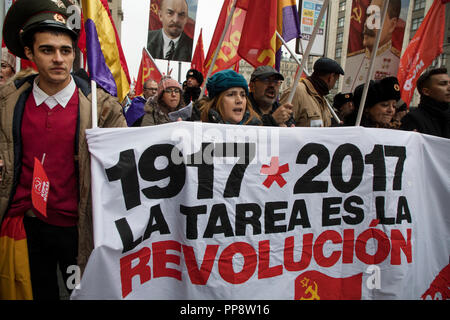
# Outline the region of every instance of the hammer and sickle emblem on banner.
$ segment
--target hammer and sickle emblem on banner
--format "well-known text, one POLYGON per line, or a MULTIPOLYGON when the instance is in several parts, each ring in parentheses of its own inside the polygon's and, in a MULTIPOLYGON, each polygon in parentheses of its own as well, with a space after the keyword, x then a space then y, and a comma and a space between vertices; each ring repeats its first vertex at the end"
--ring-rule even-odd
POLYGON ((155 69, 151 67, 150 68, 144 67, 143 72, 144 70, 143 75, 143 79, 148 79, 146 78, 150 77, 151 72, 155 69))
POLYGON ((352 11, 353 11, 353 13, 351 17, 352 20, 353 18, 356 22, 361 23, 362 11, 362 10, 360 6, 359 7, 355 7, 352 11))
POLYGON ((158 14, 159 8, 157 4, 151 4, 151 9, 150 7, 151 11, 155 14, 158 14))
POLYGON ((308 294, 310 294, 310 297, 306 297, 308 298, 301 297, 300 301, 301 300, 320 300, 320 298, 318 294, 318 287, 316 282, 314 280, 313 282, 315 287, 314 290, 312 285, 308 286, 306 290, 305 291, 305 295, 308 294))

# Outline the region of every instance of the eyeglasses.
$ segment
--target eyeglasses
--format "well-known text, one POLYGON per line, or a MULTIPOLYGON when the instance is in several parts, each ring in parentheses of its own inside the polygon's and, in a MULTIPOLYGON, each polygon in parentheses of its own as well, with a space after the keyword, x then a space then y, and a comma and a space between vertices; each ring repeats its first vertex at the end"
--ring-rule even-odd
POLYGON ((171 94, 173 93, 180 94, 181 92, 181 90, 177 88, 167 88, 169 89, 165 89, 164 92, 167 93, 171 94))
POLYGON ((283 81, 282 80, 268 79, 257 79, 257 81, 259 81, 265 84, 266 85, 273 84, 271 85, 277 86, 281 85, 283 81))
POLYGON ((144 86, 144 90, 158 91, 157 90, 157 88, 145 88, 144 86))

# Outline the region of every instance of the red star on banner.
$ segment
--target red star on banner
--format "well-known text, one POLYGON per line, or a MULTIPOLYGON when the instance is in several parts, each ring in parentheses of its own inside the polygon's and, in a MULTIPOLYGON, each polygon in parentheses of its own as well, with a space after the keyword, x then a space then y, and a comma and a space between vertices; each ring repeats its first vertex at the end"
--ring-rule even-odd
POLYGON ((270 164, 270 166, 266 165, 262 165, 262 167, 260 173, 263 174, 267 174, 268 176, 266 179, 262 184, 268 188, 270 188, 273 183, 276 181, 281 188, 287 183, 286 181, 282 176, 282 174, 288 172, 289 170, 289 165, 285 164, 280 167, 279 164, 279 158, 277 157, 272 157, 270 164))

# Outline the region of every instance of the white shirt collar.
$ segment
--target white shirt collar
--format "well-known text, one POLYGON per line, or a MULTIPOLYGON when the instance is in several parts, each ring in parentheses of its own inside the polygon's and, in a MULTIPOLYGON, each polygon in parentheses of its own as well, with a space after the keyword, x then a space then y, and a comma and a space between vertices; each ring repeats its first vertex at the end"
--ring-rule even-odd
POLYGON ((56 105, 60 104, 64 109, 72 97, 76 89, 76 85, 72 76, 70 83, 63 89, 54 95, 52 96, 47 95, 38 85, 39 81, 39 77, 36 77, 33 84, 33 95, 37 106, 39 106, 45 102, 47 106, 52 110, 56 105))
POLYGON ((165 33, 163 29, 162 32, 164 43, 164 55, 170 50, 169 45, 170 41, 173 41, 176 48, 178 42, 181 37, 181 35, 178 37, 174 39, 169 38, 165 33))

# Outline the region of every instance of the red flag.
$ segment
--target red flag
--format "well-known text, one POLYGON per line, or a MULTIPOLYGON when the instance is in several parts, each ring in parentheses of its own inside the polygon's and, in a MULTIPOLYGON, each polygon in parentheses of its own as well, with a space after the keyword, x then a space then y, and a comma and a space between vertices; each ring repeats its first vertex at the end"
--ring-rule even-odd
POLYGON ((444 4, 440 1, 434 1, 431 7, 420 26, 415 35, 410 42, 403 55, 400 60, 397 77, 401 88, 401 99, 409 106, 411 100, 416 86, 417 79, 424 70, 431 64, 433 60, 443 52, 443 45, 445 21, 445 11, 444 4))
MULTIPOLYGON (((87 55, 86 40, 86 36, 85 27, 84 23, 81 23, 81 27, 80 29, 79 36, 77 44, 80 51, 81 55, 83 59, 83 64, 81 67, 84 69, 86 69, 87 61, 87 55)), ((83 14, 81 11, 81 21, 84 21, 83 14)))
POLYGON ((295 281, 295 300, 361 300, 362 277, 362 273, 357 274, 346 278, 334 278, 317 271, 311 270, 313 271, 307 271, 298 276, 295 281))
POLYGON ((37 66, 32 61, 24 59, 21 59, 20 61, 21 65, 21 69, 24 69, 31 68, 37 71, 37 66))
POLYGON ((145 48, 142 51, 142 57, 139 69, 138 78, 136 82, 135 89, 135 95, 141 95, 143 92, 143 83, 149 79, 154 79, 158 84, 160 81, 162 76, 158 69, 153 60, 145 48))
POLYGON ((277 19, 277 12, 278 8, 276 0, 268 0, 264 1, 253 1, 249 3, 245 21, 242 31, 242 34, 238 50, 239 55, 253 66, 256 67, 263 65, 269 65, 274 67, 275 65, 277 19))
POLYGON ((204 69, 204 53, 202 35, 202 28, 200 31, 193 57, 191 63, 191 69, 194 69, 200 72, 201 72, 204 77, 206 76, 206 73, 204 69))
POLYGON ((225 27, 227 18, 231 10, 233 1, 231 0, 225 0, 221 10, 205 61, 204 70, 208 71, 212 63, 216 50, 220 50, 211 74, 229 68, 239 61, 241 58, 237 53, 242 30, 244 23, 247 10, 246 9, 248 1, 238 0, 236 6, 234 13, 220 48, 218 48, 220 38, 225 27))
POLYGON ((47 217, 46 208, 47 210, 47 202, 49 191, 50 185, 49 180, 43 167, 40 161, 36 158, 34 158, 33 180, 31 193, 32 203, 35 209, 39 211, 43 216, 47 217))
POLYGON ((425 300, 430 298, 434 300, 438 299, 441 300, 446 300, 450 299, 450 285, 449 287, 450 279, 450 263, 444 268, 443 268, 432 282, 429 287, 424 293, 421 298, 425 300))
POLYGON ((233 70, 236 71, 238 74, 239 72, 239 65, 240 61, 239 61, 234 65, 233 70))
POLYGON ((363 49, 362 36, 364 27, 364 23, 366 20, 366 10, 370 3, 370 0, 353 0, 350 22, 350 28, 351 32, 349 34, 348 49, 347 53, 352 53, 363 49))

